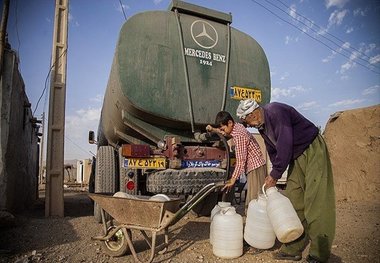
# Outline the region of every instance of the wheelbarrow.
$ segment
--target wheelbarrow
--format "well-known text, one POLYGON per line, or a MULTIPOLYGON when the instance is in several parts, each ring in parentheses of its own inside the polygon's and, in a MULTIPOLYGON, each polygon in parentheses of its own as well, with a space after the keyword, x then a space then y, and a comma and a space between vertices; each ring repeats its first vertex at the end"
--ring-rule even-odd
POLYGON ((132 230, 139 230, 150 249, 150 259, 142 261, 151 263, 156 254, 156 250, 160 255, 167 251, 169 240, 169 227, 175 224, 210 193, 224 186, 224 182, 219 182, 206 185, 180 208, 181 199, 177 198, 166 201, 149 200, 149 196, 138 196, 138 198, 132 198, 116 197, 104 194, 89 194, 89 197, 95 201, 101 209, 104 236, 93 237, 92 239, 96 240, 103 241, 108 253, 113 256, 122 256, 130 250, 136 262, 142 262, 137 254, 132 241, 132 230), (156 245, 157 232, 164 231, 164 244, 156 245), (109 214, 118 224, 114 225, 113 220, 105 221, 105 212, 109 214), (151 231, 151 237, 146 233, 151 231))

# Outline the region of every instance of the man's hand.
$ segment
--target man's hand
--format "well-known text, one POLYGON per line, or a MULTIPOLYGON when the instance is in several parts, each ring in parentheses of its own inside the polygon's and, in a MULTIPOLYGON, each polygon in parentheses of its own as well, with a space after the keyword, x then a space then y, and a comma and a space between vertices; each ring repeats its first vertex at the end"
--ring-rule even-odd
POLYGON ((265 177, 265 187, 266 189, 271 187, 276 186, 277 180, 278 179, 275 179, 269 175, 265 177))
POLYGON ((234 187, 236 180, 236 178, 232 178, 228 180, 222 189, 222 191, 226 189, 226 193, 227 193, 234 187))

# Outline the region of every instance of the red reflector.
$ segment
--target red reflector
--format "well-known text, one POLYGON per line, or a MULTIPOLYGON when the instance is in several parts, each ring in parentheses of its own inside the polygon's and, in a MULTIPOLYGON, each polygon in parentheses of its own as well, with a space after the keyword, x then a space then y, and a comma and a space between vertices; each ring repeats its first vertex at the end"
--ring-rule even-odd
POLYGON ((125 157, 135 157, 137 158, 142 157, 140 158, 149 157, 150 155, 150 146, 148 145, 139 145, 135 144, 133 145, 127 144, 123 144, 122 147, 122 155, 125 157))
POLYGON ((133 190, 135 187, 135 183, 132 181, 128 181, 126 185, 126 188, 129 190, 133 190))

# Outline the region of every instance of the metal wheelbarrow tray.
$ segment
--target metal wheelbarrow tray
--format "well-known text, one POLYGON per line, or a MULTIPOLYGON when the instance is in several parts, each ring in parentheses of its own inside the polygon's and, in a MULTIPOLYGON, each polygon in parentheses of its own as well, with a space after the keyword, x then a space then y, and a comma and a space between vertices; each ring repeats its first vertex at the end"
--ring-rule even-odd
POLYGON ((103 241, 106 247, 112 256, 121 256, 130 250, 136 262, 141 262, 135 250, 132 240, 132 234, 131 230, 140 230, 151 251, 149 259, 143 262, 152 262, 157 250, 161 254, 165 253, 167 249, 169 240, 168 235, 169 231, 169 227, 176 223, 204 198, 210 193, 223 186, 223 182, 218 183, 212 183, 205 186, 195 195, 180 208, 179 208, 181 200, 178 198, 167 201, 161 201, 149 200, 149 197, 143 196, 138 196, 138 198, 134 198, 114 197, 110 195, 100 194, 89 194, 89 197, 95 201, 101 208, 101 212, 104 236, 93 237, 93 239, 103 241), (157 246, 156 241, 157 233, 164 230, 165 242, 157 246), (106 222, 104 211, 119 223, 118 225, 113 225, 113 220, 106 222), (147 231, 151 231, 151 238, 147 235, 147 231))

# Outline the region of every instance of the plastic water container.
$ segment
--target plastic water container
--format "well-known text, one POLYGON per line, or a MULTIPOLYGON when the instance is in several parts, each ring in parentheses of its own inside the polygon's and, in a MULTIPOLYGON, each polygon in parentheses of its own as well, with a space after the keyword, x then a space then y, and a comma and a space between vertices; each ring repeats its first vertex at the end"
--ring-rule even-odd
POLYGON ((216 214, 220 212, 221 208, 230 207, 231 205, 231 203, 229 202, 224 202, 220 201, 222 202, 218 202, 212 210, 211 212, 211 216, 210 217, 212 221, 213 219, 213 218, 216 214))
POLYGON ((287 243, 295 240, 302 235, 304 229, 300 220, 297 215, 295 210, 292 205, 289 199, 280 193, 276 187, 267 188, 266 193, 263 185, 263 191, 267 198, 267 212, 269 217, 275 233, 279 241, 283 243, 287 243))
POLYGON ((229 202, 218 202, 218 204, 212 209, 210 219, 211 220, 210 227, 210 244, 213 244, 213 235, 214 227, 213 220, 214 216, 220 212, 223 208, 231 207, 231 203, 229 202))
POLYGON ((240 257, 243 253, 243 220, 241 216, 236 213, 235 207, 229 207, 222 210, 214 216, 213 220, 214 224, 213 239, 213 254, 218 257, 222 258, 229 259, 240 257))
POLYGON ((170 199, 167 195, 163 194, 157 194, 149 198, 149 200, 164 202, 166 201, 170 201, 170 199))
POLYGON ((260 194, 258 198, 253 200, 249 203, 247 215, 246 222, 244 230, 244 240, 251 246, 260 249, 268 249, 273 247, 275 243, 276 236, 271 223, 268 216, 267 211, 267 201, 264 195, 260 194))
POLYGON ((125 198, 134 199, 138 199, 138 197, 134 195, 129 194, 121 191, 117 192, 112 196, 117 197, 125 198))

